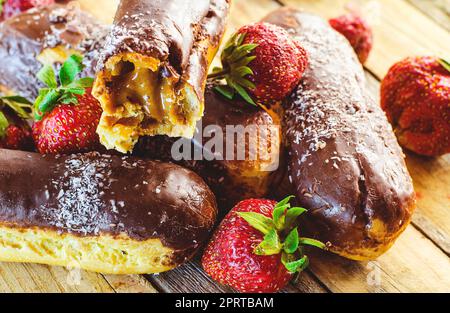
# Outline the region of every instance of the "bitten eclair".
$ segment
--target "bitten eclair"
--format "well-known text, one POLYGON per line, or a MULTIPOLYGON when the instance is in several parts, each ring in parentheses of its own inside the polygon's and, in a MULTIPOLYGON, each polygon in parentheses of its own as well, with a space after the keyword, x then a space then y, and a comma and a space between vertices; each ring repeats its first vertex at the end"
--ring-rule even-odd
POLYGON ((231 0, 198 0, 194 1, 178 0, 122 0, 117 11, 113 28, 99 62, 97 79, 94 85, 93 93, 100 102, 104 111, 98 129, 101 142, 106 148, 126 152, 130 152, 141 135, 167 135, 173 137, 193 137, 196 122, 202 118, 204 107, 204 91, 208 68, 219 46, 224 30, 231 0))
POLYGON ((95 76, 94 70, 98 57, 99 48, 103 46, 111 27, 100 24, 91 16, 72 5, 59 5, 55 4, 47 7, 41 7, 32 9, 7 20, 0 24, 0 91, 18 94, 32 100, 37 96, 39 90, 42 86, 41 82, 36 78, 36 74, 44 64, 58 65, 63 63, 73 53, 83 54, 86 67, 83 76, 95 76))
POLYGON ((309 54, 309 65, 301 83, 284 105, 284 133, 288 149, 289 179, 293 185, 300 204, 310 210, 305 221, 317 239, 331 243, 331 250, 350 259, 361 260, 374 259, 386 251, 409 223, 416 204, 412 181, 405 164, 404 156, 384 113, 368 93, 364 72, 352 48, 344 37, 332 29, 326 21, 317 16, 288 8, 283 8, 269 15, 264 21, 283 27, 299 40, 309 54))
POLYGON ((172 269, 189 259, 208 238, 215 222, 217 211, 215 197, 201 178, 192 172, 176 165, 127 157, 103 155, 98 153, 80 154, 68 156, 41 156, 37 154, 0 149, 0 261, 15 262, 27 262, 76 267, 103 273, 125 274, 157 273, 172 269))

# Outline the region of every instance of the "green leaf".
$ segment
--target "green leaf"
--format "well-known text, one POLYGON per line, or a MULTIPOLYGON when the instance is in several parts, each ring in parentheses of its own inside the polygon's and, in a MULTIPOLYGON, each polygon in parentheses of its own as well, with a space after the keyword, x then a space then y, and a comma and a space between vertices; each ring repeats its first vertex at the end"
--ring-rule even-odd
POLYGON ((246 90, 241 86, 240 85, 233 82, 231 84, 232 89, 233 87, 243 99, 250 104, 257 106, 256 104, 246 90))
POLYGON ((90 88, 92 87, 94 82, 94 78, 89 77, 85 77, 75 81, 68 86, 70 88, 74 87, 77 88, 90 88))
POLYGON ((303 256, 301 259, 294 261, 289 261, 288 258, 282 257, 282 262, 286 268, 290 273, 295 273, 300 272, 307 268, 309 264, 309 260, 307 256, 303 256))
POLYGON ((7 127, 9 126, 9 123, 5 115, 0 110, 0 137, 1 139, 4 135, 5 137, 7 127))
POLYGON ((286 205, 280 206, 276 205, 273 211, 273 220, 275 225, 278 230, 282 230, 284 228, 285 222, 285 214, 286 210, 289 206, 289 204, 284 204, 286 205))
POLYGON ((69 93, 79 95, 83 95, 87 92, 86 91, 85 89, 80 87, 81 88, 77 88, 73 87, 73 88, 62 89, 64 90, 64 93, 69 93))
POLYGON ((57 83, 56 76, 54 70, 52 66, 47 64, 43 66, 41 70, 37 73, 37 78, 47 86, 50 88, 57 88, 57 83))
POLYGON ((321 249, 325 249, 326 247, 327 246, 323 243, 317 240, 309 238, 305 238, 301 237, 300 239, 299 237, 299 243, 302 245, 307 245, 316 247, 321 249))
POLYGON ((285 228, 289 229, 294 223, 297 218, 304 213, 308 211, 307 210, 303 208, 299 207, 295 207, 288 209, 288 210, 286 214, 285 224, 285 228))
POLYGON ((217 86, 213 89, 222 95, 229 100, 233 100, 235 93, 233 89, 227 86, 217 86))
POLYGON ((266 235, 271 231, 274 230, 274 226, 272 220, 261 214, 253 212, 238 212, 237 214, 241 217, 253 227, 261 232, 266 235))
POLYGON ((289 254, 292 254, 297 251, 297 250, 299 246, 299 238, 298 229, 296 228, 294 228, 288 235, 286 238, 284 243, 283 246, 284 251, 289 254))
POLYGON ((264 236, 264 240, 255 248, 254 253, 257 255, 275 255, 280 253, 282 248, 277 231, 273 228, 264 236))
POLYGON ((78 99, 74 94, 70 93, 65 93, 64 95, 60 97, 58 101, 62 103, 63 104, 78 104, 78 99))
POLYGON ((82 63, 83 58, 79 55, 74 54, 69 57, 64 63, 61 68, 59 72, 59 78, 61 83, 63 87, 67 86, 72 83, 77 75, 82 72, 82 71, 84 67, 82 63))
POLYGON ((446 60, 441 58, 440 60, 439 58, 439 62, 449 73, 450 71, 450 62, 446 60))
POLYGON ((256 88, 255 84, 248 80, 243 78, 239 78, 235 79, 235 82, 240 85, 246 88, 251 90, 256 88))
POLYGON ((25 104, 32 105, 32 102, 31 102, 27 99, 23 97, 16 95, 14 96, 5 96, 0 98, 0 99, 5 100, 7 100, 15 102, 21 104, 25 104))
POLYGON ((236 76, 237 74, 240 77, 244 77, 248 75, 253 75, 254 73, 252 69, 250 67, 246 66, 242 66, 235 69, 236 76))
POLYGON ((0 13, 1 15, 3 11, 4 1, 6 0, 0 0, 0 13))
POLYGON ((296 197, 292 195, 290 196, 289 196, 278 202, 276 206, 283 206, 289 203, 291 199, 295 198, 296 197))
POLYGON ((20 96, 6 96, 4 97, 0 97, 0 105, 2 104, 7 106, 13 110, 20 118, 25 119, 31 118, 31 114, 33 110, 33 106, 32 103, 25 98, 20 96))
POLYGON ((52 89, 44 95, 40 100, 41 101, 36 103, 36 107, 38 111, 44 114, 51 111, 54 107, 56 105, 57 101, 61 95, 60 96, 60 91, 56 89, 52 89))

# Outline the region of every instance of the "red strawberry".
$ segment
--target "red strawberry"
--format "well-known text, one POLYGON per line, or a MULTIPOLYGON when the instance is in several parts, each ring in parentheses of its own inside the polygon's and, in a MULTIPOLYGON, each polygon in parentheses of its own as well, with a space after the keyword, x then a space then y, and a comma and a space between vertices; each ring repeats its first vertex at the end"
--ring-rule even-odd
POLYGON ((381 84, 381 106, 386 113, 390 122, 394 128, 399 141, 402 146, 418 154, 429 156, 439 156, 450 152, 450 64, 434 57, 413 57, 404 60, 396 64, 391 68, 381 84))
POLYGON ((19 96, 5 96, 0 98, 0 148, 3 148, 15 150, 23 150, 30 151, 34 150, 31 129, 26 120, 31 118, 32 104, 27 100, 19 96))
POLYGON ((209 78, 225 79, 228 85, 219 87, 218 91, 231 100, 236 92, 242 96, 245 100, 253 104, 257 102, 266 105, 281 101, 292 92, 293 88, 297 86, 308 64, 307 54, 299 42, 291 37, 287 31, 277 26, 266 23, 258 23, 242 27, 231 39, 221 56, 223 69, 216 69, 209 78))
POLYGON ((55 3, 55 0, 0 0, 0 5, 3 8, 2 13, 0 20, 6 19, 14 16, 20 13, 35 7, 47 6, 55 3))
POLYGON ((252 199, 240 202, 223 220, 206 249, 202 259, 202 265, 204 269, 214 280, 232 287, 242 292, 275 292, 285 287, 295 273, 302 271, 308 265, 308 260, 299 244, 308 244, 324 248, 323 244, 311 239, 299 238, 297 228, 290 230, 296 218, 306 210, 299 208, 290 208, 289 201, 291 197, 289 197, 279 203, 273 201, 252 199), (285 238, 283 244, 279 238, 285 238))
POLYGON ((363 18, 359 16, 354 13, 351 13, 329 20, 330 25, 337 31, 346 37, 354 49, 361 63, 364 64, 366 61, 369 55, 373 45, 373 33, 371 28, 368 24, 363 18))
POLYGON ((28 151, 33 149, 33 142, 31 133, 30 129, 25 127, 21 127, 14 125, 9 125, 5 131, 5 135, 0 138, 0 147, 2 148, 14 150, 23 150, 28 151))
POLYGON ((99 148, 99 139, 96 131, 102 111, 99 103, 89 92, 82 96, 77 96, 78 100, 78 105, 68 104, 59 105, 54 109, 40 121, 36 122, 33 127, 33 136, 37 147, 40 153, 44 154, 75 153, 95 150, 99 148))
POLYGON ((83 70, 82 57, 73 54, 62 66, 59 72, 59 81, 62 86, 58 86, 56 76, 52 67, 47 65, 43 67, 37 76, 48 88, 42 89, 35 103, 36 119, 38 120, 33 127, 33 135, 39 152, 43 154, 73 153, 94 150, 100 147, 99 138, 96 131, 102 112, 99 102, 91 94, 92 78, 83 78, 76 80, 76 76, 83 70))

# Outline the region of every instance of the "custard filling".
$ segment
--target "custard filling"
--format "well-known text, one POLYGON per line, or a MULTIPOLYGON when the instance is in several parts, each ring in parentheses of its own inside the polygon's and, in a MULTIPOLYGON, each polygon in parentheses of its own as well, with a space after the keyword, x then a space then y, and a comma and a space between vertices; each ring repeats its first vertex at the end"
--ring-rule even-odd
POLYGON ((178 73, 171 67, 156 59, 135 54, 123 54, 111 58, 107 63, 104 71, 98 75, 94 88, 94 94, 100 102, 104 111, 97 131, 104 146, 109 149, 115 149, 121 152, 130 152, 140 136, 149 135, 166 135, 174 137, 193 137, 196 121, 200 118, 203 111, 202 106, 191 85, 183 82, 178 73))

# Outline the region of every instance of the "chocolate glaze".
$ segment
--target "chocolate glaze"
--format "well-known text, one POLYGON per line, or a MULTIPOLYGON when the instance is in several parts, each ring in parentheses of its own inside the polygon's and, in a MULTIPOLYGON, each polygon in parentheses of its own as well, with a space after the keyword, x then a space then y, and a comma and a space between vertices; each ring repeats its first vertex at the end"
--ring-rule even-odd
POLYGON ((289 179, 294 186, 300 204, 311 210, 308 219, 317 238, 332 243, 336 249, 351 253, 355 249, 368 249, 389 244, 409 222, 414 208, 415 198, 412 181, 405 165, 404 156, 384 113, 366 91, 364 72, 355 54, 345 38, 336 32, 322 18, 285 7, 269 15, 264 21, 278 25, 286 29, 302 43, 309 55, 310 65, 299 87, 284 104, 285 112, 284 124, 289 156, 289 179), (375 221, 381 222, 384 229, 377 234, 375 221))
POLYGON ((65 6, 56 4, 43 8, 35 8, 5 21, 0 24, 0 70, 0 84, 25 97, 33 99, 37 96, 38 90, 42 85, 36 78, 36 74, 43 65, 36 59, 45 48, 53 48, 61 45, 78 51, 85 56, 84 60, 86 67, 83 76, 95 76, 94 70, 98 57, 98 48, 103 46, 110 27, 98 23, 93 17, 71 5, 65 6))
POLYGON ((150 56, 167 63, 166 67, 174 68, 181 77, 182 81, 188 82, 194 87, 199 99, 203 99, 203 90, 208 68, 207 49, 198 43, 207 39, 212 47, 217 47, 224 31, 231 0, 198 0, 194 1, 178 0, 121 0, 115 18, 114 25, 98 65, 98 71, 102 70, 104 65, 110 57, 125 52, 133 52, 147 56, 150 56))
POLYGON ((200 245, 206 241, 215 222, 217 211, 215 197, 200 177, 188 170, 173 164, 149 161, 128 157, 102 155, 94 153, 66 156, 41 156, 37 154, 0 149, 0 223, 21 228, 37 227, 41 229, 50 229, 79 236, 99 236, 103 234, 118 235, 124 233, 134 240, 160 239, 163 244, 175 250, 175 255, 180 258, 190 256, 200 245))
MULTIPOLYGON (((267 196, 271 184, 276 182, 283 170, 280 164, 280 170, 270 172, 258 171, 259 178, 255 177, 255 181, 243 181, 242 171, 246 168, 258 167, 248 159, 248 145, 246 146, 247 152, 245 161, 233 160, 226 160, 227 148, 226 126, 240 125, 244 126, 255 125, 262 128, 279 126, 279 122, 268 113, 259 107, 252 106, 241 100, 235 100, 231 101, 216 93, 213 89, 214 85, 208 84, 205 94, 205 110, 203 120, 197 124, 196 134, 192 140, 182 139, 191 143, 192 151, 201 152, 203 149, 206 156, 216 154, 224 160, 210 160, 174 161, 171 155, 172 146, 180 138, 170 138, 166 136, 148 137, 141 138, 134 152, 140 156, 174 162, 191 169, 202 177, 215 193, 221 210, 227 212, 238 202, 247 198, 267 196), (224 149, 222 153, 218 151, 205 148, 205 143, 212 138, 203 138, 200 134, 211 126, 218 126, 224 134, 224 149)), ((274 144, 270 147, 276 150, 274 154, 281 164, 283 160, 280 151, 280 146, 274 144)), ((233 140, 233 150, 237 152, 237 142, 233 140)), ((251 140, 258 140, 254 136, 251 140)))

